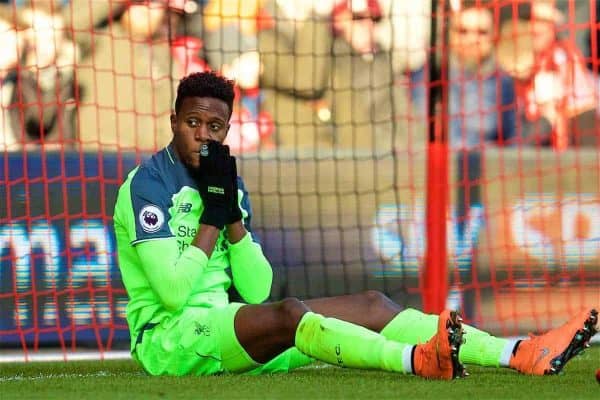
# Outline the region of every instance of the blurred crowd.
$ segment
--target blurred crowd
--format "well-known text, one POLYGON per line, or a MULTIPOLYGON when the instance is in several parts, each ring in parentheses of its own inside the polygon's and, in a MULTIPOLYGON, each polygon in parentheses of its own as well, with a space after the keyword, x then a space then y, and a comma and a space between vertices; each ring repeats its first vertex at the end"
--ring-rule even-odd
MULTIPOLYGON (((337 149, 371 154, 410 147, 426 140, 431 53, 431 1, 379 0, 13 0, 0 3, 0 152, 39 148, 74 148, 88 150, 152 151, 170 142, 169 117, 178 79, 191 72, 213 69, 237 81, 238 94, 227 141, 237 153, 277 148, 314 151, 337 149)), ((595 31, 600 11, 598 0, 452 0, 447 14, 440 17, 437 26, 447 30, 449 141, 453 149, 476 149, 486 146, 543 146, 561 150, 574 146, 598 146, 598 77, 599 41, 595 31)))

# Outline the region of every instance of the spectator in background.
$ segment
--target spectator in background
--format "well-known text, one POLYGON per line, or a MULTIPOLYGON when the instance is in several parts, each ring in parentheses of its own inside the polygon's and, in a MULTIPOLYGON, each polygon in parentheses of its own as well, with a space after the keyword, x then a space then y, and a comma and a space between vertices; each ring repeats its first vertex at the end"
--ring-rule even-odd
POLYGON ((517 20, 506 22, 502 28, 502 42, 500 46, 501 61, 509 72, 517 78, 517 92, 524 136, 528 142, 540 145, 550 145, 557 150, 562 150, 572 145, 581 145, 594 144, 598 141, 595 127, 596 113, 595 106, 597 99, 595 80, 587 69, 580 51, 570 39, 560 39, 557 26, 564 21, 564 15, 555 7, 554 0, 539 0, 531 3, 530 19, 526 21, 517 20))
MULTIPOLYGON (((168 13, 171 20, 166 25, 171 27, 172 32, 171 36, 176 38, 183 37, 196 38, 200 39, 204 35, 203 16, 202 10, 207 0, 169 0, 171 9, 180 11, 168 13)), ((205 58, 202 53, 202 49, 197 49, 201 51, 195 54, 198 58, 205 58)))
POLYGON ((377 45, 383 50, 391 52, 393 71, 399 79, 408 72, 417 70, 423 67, 426 61, 429 49, 431 17, 431 4, 427 1, 412 2, 408 1, 378 0, 383 13, 382 19, 374 26, 377 45))
POLYGON ((127 0, 105 1, 75 0, 71 0, 61 8, 61 12, 66 25, 69 38, 77 44, 81 52, 81 57, 87 57, 91 52, 95 34, 108 25, 112 24, 114 20, 118 19, 127 3, 127 0))
POLYGON ((588 60, 588 68, 596 74, 600 73, 600 24, 600 0, 596 0, 583 5, 579 5, 578 10, 581 10, 579 16, 583 13, 590 23, 590 28, 586 29, 586 34, 584 40, 584 47, 586 50, 584 53, 588 60), (593 19, 590 17, 592 14, 595 18, 593 19))
POLYGON ((391 66, 391 53, 382 49, 377 33, 382 21, 390 16, 385 14, 378 0, 345 1, 336 1, 332 14, 332 21, 334 37, 333 48, 333 62, 331 100, 334 131, 334 144, 340 148, 364 150, 372 152, 388 152, 393 148, 399 132, 405 133, 406 129, 399 126, 400 114, 407 106, 407 97, 403 88, 395 84, 395 76, 391 66))
POLYGON ((455 11, 451 14, 449 39, 450 45, 450 90, 449 111, 451 116, 450 129, 450 138, 453 148, 474 148, 486 143, 492 143, 500 145, 511 143, 515 135, 515 89, 513 79, 498 66, 495 56, 496 34, 491 3, 474 0, 463 0, 461 9, 455 11))
MULTIPOLYGON (((99 1, 83 0, 61 0, 63 5, 61 10, 65 23, 69 28, 68 32, 80 48, 83 56, 87 56, 91 51, 92 44, 94 40, 94 31, 109 26, 120 17, 124 9, 130 2, 126 0, 99 1)), ((206 0, 197 1, 191 0, 169 0, 172 6, 184 12, 178 13, 170 13, 173 20, 171 24, 174 38, 182 36, 201 38, 203 30, 202 23, 202 5, 206 0)), ((202 53, 196 55, 202 58, 202 53)), ((169 21, 165 25, 169 25, 169 21)))
POLYGON ((24 36, 19 32, 25 28, 22 24, 16 17, 11 6, 2 4, 0 7, 0 44, 0 78, 0 151, 18 150, 21 146, 21 138, 20 117, 17 103, 18 99, 18 95, 16 87, 17 67, 23 57, 25 44, 24 36))
POLYGON ((75 100, 74 68, 78 55, 76 45, 65 37, 65 24, 58 10, 51 2, 35 0, 18 10, 19 19, 26 28, 23 33, 26 35, 27 49, 24 55, 24 63, 18 74, 19 106, 22 117, 25 142, 40 144, 47 148, 63 148, 74 143, 74 122, 76 113, 75 100))
POLYGON ((265 89, 265 108, 275 115, 277 143, 282 147, 352 150, 356 153, 388 152, 399 144, 399 134, 407 131, 409 127, 401 126, 399 116, 406 107, 406 90, 396 83, 394 72, 391 67, 391 54, 378 41, 377 31, 382 21, 389 16, 376 0, 360 1, 336 0, 332 1, 291 2, 274 0, 266 5, 275 22, 271 28, 260 31, 259 40, 262 65, 261 85, 265 89))
POLYGON ((78 131, 79 138, 84 148, 98 148, 110 150, 149 151, 165 145, 171 138, 170 126, 164 116, 170 114, 172 104, 173 84, 181 77, 182 69, 175 64, 181 60, 172 58, 171 32, 176 32, 178 27, 172 25, 174 19, 169 20, 169 12, 185 13, 185 2, 165 0, 153 1, 127 1, 119 7, 113 0, 113 11, 120 10, 120 14, 112 13, 110 17, 113 22, 93 32, 94 41, 91 46, 91 52, 77 65, 77 80, 81 86, 78 131))
POLYGON ((225 76, 236 81, 236 100, 234 104, 230 130, 226 142, 234 152, 245 152, 268 148, 272 145, 273 121, 271 114, 263 110, 262 104, 264 97, 259 85, 261 66, 258 50, 258 31, 271 22, 261 16, 263 0, 209 0, 203 10, 204 17, 203 24, 205 28, 203 37, 205 44, 205 54, 210 67, 225 76))
POLYGON ((197 55, 201 53, 201 51, 203 44, 202 40, 198 38, 189 36, 182 36, 175 39, 171 42, 171 54, 175 62, 178 76, 182 77, 195 72, 202 72, 210 69, 206 62, 197 55))
MULTIPOLYGON (((513 143, 516 130, 516 109, 514 80, 498 65, 495 55, 496 37, 492 1, 478 0, 462 0, 459 9, 452 10, 449 23, 449 42, 450 46, 449 69, 450 82, 448 111, 450 116, 449 137, 451 147, 455 149, 480 150, 483 145, 490 144, 502 145, 513 143)), ((425 86, 419 83, 426 81, 427 68, 423 68, 412 74, 412 81, 413 98, 417 100, 417 108, 425 114, 425 86)))
POLYGON ((332 64, 331 55, 332 38, 329 18, 332 8, 332 3, 320 13, 314 6, 318 3, 312 0, 304 2, 271 0, 264 3, 263 29, 258 32, 258 40, 261 64, 260 85, 264 94, 263 108, 274 116, 275 126, 274 140, 277 146, 301 151, 306 148, 330 148, 332 144, 331 115, 331 108, 323 99, 329 87, 332 64))

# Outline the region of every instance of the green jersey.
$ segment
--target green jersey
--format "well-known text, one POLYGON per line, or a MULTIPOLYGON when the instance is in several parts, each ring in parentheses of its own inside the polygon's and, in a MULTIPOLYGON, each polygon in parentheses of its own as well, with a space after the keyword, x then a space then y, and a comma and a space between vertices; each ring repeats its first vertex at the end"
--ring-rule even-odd
POLYGON ((250 232, 251 206, 242 180, 238 177, 238 202, 248 234, 239 242, 232 244, 227 240, 226 230, 222 230, 209 260, 203 251, 191 244, 198 230, 203 204, 194 180, 186 168, 176 157, 171 144, 154 155, 131 172, 119 190, 114 213, 114 224, 117 243, 119 266, 129 298, 127 309, 127 320, 130 328, 132 351, 135 347, 136 337, 149 322, 157 322, 188 307, 225 307, 229 302, 227 291, 233 283, 243 299, 248 303, 259 303, 265 300, 269 293, 272 280, 271 268, 260 247, 253 239, 250 232))

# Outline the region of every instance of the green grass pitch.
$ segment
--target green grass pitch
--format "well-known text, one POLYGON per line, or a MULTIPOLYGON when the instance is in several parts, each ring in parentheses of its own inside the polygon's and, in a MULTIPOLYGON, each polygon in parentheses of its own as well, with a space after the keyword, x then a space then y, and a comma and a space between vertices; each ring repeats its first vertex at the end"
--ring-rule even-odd
POLYGON ((111 399, 209 399, 361 399, 365 398, 388 399, 528 399, 600 399, 600 384, 595 381, 595 372, 600 366, 600 346, 596 345, 569 363, 561 375, 545 377, 524 376, 510 370, 469 366, 470 377, 450 382, 428 381, 416 377, 375 371, 363 371, 337 368, 322 364, 306 367, 287 374, 256 376, 227 375, 208 377, 152 377, 145 375, 132 360, 46 363, 26 363, 0 364, 0 396, 1 400, 18 399, 111 399))

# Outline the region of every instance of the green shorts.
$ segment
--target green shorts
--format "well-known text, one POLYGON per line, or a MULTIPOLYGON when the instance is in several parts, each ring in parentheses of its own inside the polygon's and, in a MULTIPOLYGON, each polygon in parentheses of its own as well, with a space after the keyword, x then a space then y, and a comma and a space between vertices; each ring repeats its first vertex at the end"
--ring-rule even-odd
POLYGON ((236 312, 245 304, 239 303, 231 303, 223 308, 185 308, 178 314, 163 320, 156 326, 150 326, 143 332, 132 355, 150 375, 168 375, 172 376, 193 375, 210 375, 226 372, 258 374, 265 373, 286 372, 294 368, 310 364, 313 360, 301 353, 295 348, 291 348, 264 365, 254 362, 237 340, 234 329, 234 320, 236 312))

